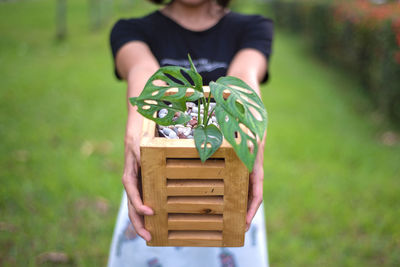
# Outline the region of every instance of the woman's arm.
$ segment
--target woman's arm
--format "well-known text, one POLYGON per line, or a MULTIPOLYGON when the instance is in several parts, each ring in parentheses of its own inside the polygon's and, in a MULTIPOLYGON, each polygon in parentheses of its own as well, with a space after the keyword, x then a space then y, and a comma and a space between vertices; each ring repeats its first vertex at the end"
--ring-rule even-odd
MULTIPOLYGON (((239 78, 246 82, 249 86, 255 90, 261 98, 261 95, 259 85, 263 78, 267 69, 267 60, 263 54, 257 50, 249 48, 243 49, 238 52, 233 59, 228 69, 228 75, 239 78)), ((248 209, 246 219, 246 230, 248 230, 255 214, 262 202, 263 196, 263 186, 264 172, 263 167, 264 151, 264 147, 266 134, 265 134, 260 145, 253 169, 252 173, 250 174, 249 195, 248 209)))
POLYGON ((142 128, 143 118, 137 111, 137 107, 133 107, 129 102, 129 98, 138 96, 140 94, 151 75, 158 70, 159 65, 149 48, 145 43, 138 41, 134 41, 126 44, 119 50, 116 56, 116 67, 120 76, 127 81, 127 100, 128 114, 125 137, 125 154, 124 171, 122 179, 128 198, 128 207, 130 219, 137 233, 148 242, 151 238, 151 235, 144 227, 143 215, 153 215, 152 208, 143 205, 138 186, 140 182, 138 179, 138 172, 140 165, 140 140, 142 128))

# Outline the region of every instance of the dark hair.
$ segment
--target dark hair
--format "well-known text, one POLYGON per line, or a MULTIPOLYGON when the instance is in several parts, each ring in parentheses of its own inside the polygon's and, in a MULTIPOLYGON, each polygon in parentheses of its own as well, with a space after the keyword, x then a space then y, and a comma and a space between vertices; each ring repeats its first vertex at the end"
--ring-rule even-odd
MULTIPOLYGON (((229 4, 231 0, 217 0, 217 2, 220 6, 225 7, 227 7, 229 4)), ((162 0, 149 0, 149 1, 154 3, 157 4, 166 4, 172 2, 173 0, 168 1, 162 0)))

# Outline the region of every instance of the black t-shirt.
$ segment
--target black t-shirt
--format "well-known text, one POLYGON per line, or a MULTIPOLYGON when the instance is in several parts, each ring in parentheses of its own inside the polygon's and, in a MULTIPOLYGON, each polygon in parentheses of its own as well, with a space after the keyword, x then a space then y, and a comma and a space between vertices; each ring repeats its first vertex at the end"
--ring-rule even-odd
MULTIPOLYGON (((214 81, 220 77, 226 75, 228 66, 236 53, 241 49, 246 48, 253 48, 258 50, 269 60, 273 35, 273 21, 258 15, 245 15, 233 12, 230 12, 223 16, 217 24, 207 30, 201 31, 191 31, 181 26, 173 20, 163 14, 158 10, 142 18, 122 19, 117 22, 112 29, 110 39, 111 47, 114 59, 118 50, 126 43, 132 41, 143 41, 148 45, 160 65, 160 66, 173 65, 189 68, 189 62, 187 58, 189 52, 199 73, 202 75, 204 84, 208 85, 210 81, 214 81)), ((263 82, 268 81, 268 72, 266 72, 263 82)), ((120 78, 117 72, 115 72, 118 78, 120 78)))

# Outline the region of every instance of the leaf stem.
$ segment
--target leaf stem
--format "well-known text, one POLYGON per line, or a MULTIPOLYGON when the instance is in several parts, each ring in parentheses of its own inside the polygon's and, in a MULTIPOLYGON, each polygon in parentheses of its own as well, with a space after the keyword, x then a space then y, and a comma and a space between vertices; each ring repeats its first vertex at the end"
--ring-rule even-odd
POLYGON ((207 117, 206 125, 208 125, 208 122, 211 117, 213 112, 214 112, 215 108, 216 107, 214 107, 209 114, 208 119, 207 117))
POLYGON ((201 104, 201 99, 198 99, 198 121, 197 125, 200 126, 201 124, 200 110, 201 104))
POLYGON ((208 125, 209 115, 208 111, 209 109, 210 101, 211 97, 211 93, 210 91, 208 98, 207 103, 204 109, 204 114, 203 121, 205 121, 206 122, 204 126, 206 127, 208 125))

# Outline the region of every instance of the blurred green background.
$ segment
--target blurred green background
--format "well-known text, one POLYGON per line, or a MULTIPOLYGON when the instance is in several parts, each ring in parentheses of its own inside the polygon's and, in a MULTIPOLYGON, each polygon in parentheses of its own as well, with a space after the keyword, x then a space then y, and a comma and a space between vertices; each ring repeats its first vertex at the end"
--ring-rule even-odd
MULTIPOLYGON (((118 18, 145 15, 157 7, 138 0, 100 0, 78 1, 33 0, 29 1, 0 1, 0 266, 48 266, 61 264, 65 266, 105 266, 122 191, 123 140, 126 115, 124 83, 115 81, 108 41, 109 30, 118 18)), ((291 6, 290 1, 235 1, 232 8, 237 11, 272 16, 276 21, 274 52, 270 64, 271 82, 262 86, 264 102, 269 112, 269 131, 265 155, 265 184, 264 193, 270 266, 398 266, 400 261, 400 144, 396 98, 398 65, 388 60, 397 56, 396 35, 378 40, 386 46, 372 49, 383 58, 379 66, 371 65, 372 60, 357 63, 368 52, 354 58, 348 56, 358 52, 364 41, 355 38, 356 48, 343 41, 356 35, 351 31, 346 39, 340 34, 351 26, 333 25, 339 32, 326 35, 326 28, 311 27, 327 16, 324 7, 315 8, 309 4, 323 1, 297 1, 306 5, 291 6), (362 79, 376 74, 371 69, 385 70, 371 81, 362 79), (347 56, 339 56, 342 44, 349 48, 347 56), (390 95, 381 97, 377 90, 390 95), (309 24, 299 25, 308 18, 309 24), (332 35, 335 42, 327 42, 332 35), (298 20, 287 20, 296 15, 298 20), (366 68, 367 74, 360 76, 366 68)), ((396 10, 399 4, 392 4, 389 9, 396 10)), ((342 20, 336 17, 328 22, 342 20)))

